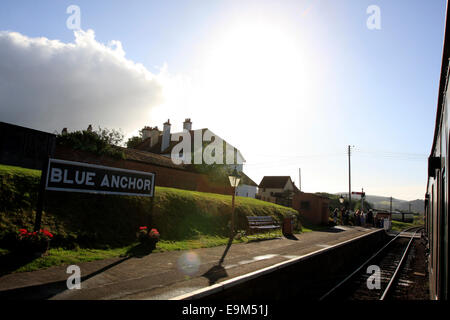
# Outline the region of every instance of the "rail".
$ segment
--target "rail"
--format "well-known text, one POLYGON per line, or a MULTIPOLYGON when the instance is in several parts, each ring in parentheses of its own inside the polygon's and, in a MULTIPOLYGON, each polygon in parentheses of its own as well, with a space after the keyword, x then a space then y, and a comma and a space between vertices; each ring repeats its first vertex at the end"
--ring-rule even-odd
POLYGON ((380 299, 380 300, 384 300, 389 292, 390 289, 396 278, 399 271, 408 252, 411 244, 414 238, 418 231, 422 229, 423 228, 418 228, 420 229, 416 230, 409 241, 407 246, 403 253, 402 257, 396 268, 396 269, 387 286, 380 299))
POLYGON ((349 275, 341 281, 335 286, 330 290, 322 296, 320 297, 319 302, 325 299, 340 288, 356 275, 363 268, 371 261, 375 258, 382 252, 392 243, 398 239, 403 232, 407 232, 413 229, 419 228, 412 236, 403 254, 402 258, 397 267, 396 270, 380 300, 383 300, 387 294, 398 272, 409 248, 412 241, 417 232, 424 227, 410 227, 400 232, 391 240, 379 250, 368 259, 364 262, 349 275))

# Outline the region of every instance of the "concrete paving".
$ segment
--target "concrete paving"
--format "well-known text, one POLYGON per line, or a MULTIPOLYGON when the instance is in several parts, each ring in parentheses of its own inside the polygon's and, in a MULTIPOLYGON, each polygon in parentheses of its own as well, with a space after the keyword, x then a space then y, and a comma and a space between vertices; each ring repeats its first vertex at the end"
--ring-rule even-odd
POLYGON ((66 282, 70 274, 66 273, 67 266, 62 266, 31 272, 11 274, 0 277, 0 298, 7 299, 80 299, 84 300, 115 299, 133 299, 166 300, 239 276, 343 242, 374 231, 379 229, 341 226, 322 231, 309 232, 295 235, 295 239, 280 238, 268 240, 237 244, 233 244, 229 250, 223 263, 218 265, 226 246, 198 249, 186 251, 175 251, 159 253, 152 253, 141 258, 117 258, 83 263, 79 263, 82 278, 81 289, 68 290, 66 282))

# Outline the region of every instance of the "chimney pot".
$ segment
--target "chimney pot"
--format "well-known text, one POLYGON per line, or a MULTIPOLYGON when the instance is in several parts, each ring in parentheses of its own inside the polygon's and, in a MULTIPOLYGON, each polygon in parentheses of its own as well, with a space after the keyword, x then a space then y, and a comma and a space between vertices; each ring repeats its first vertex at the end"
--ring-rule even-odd
POLYGON ((163 133, 163 134, 161 146, 161 152, 162 152, 167 148, 169 147, 170 143, 170 137, 171 137, 170 133, 170 129, 171 125, 169 120, 169 118, 165 124, 164 122, 163 133))
POLYGON ((193 130, 192 129, 192 123, 190 118, 186 118, 184 122, 183 123, 183 129, 189 131, 193 130))

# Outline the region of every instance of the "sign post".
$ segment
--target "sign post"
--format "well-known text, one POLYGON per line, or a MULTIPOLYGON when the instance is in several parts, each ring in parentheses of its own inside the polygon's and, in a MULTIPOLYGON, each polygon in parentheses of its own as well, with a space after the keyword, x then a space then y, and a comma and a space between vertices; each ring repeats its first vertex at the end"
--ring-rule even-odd
POLYGON ((362 192, 351 192, 351 194, 353 194, 360 195, 361 197, 361 210, 365 209, 364 208, 363 206, 365 195, 365 191, 364 193, 363 189, 362 187, 362 192))
POLYGON ((42 213, 44 201, 45 192, 45 188, 47 176, 48 169, 49 157, 47 156, 46 160, 44 163, 43 170, 42 168, 41 175, 40 184, 38 194, 36 213, 34 231, 38 232, 41 228, 42 213))

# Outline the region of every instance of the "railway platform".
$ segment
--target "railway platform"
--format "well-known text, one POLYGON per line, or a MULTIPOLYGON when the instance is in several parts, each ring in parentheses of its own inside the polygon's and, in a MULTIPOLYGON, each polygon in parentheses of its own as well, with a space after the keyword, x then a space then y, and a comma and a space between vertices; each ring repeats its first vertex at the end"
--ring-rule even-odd
POLYGON ((326 230, 309 232, 294 235, 293 239, 281 238, 237 244, 232 244, 222 264, 218 265, 226 246, 182 251, 175 251, 150 254, 141 258, 133 257, 109 259, 78 264, 81 271, 81 289, 67 289, 66 282, 70 274, 66 273, 67 265, 31 272, 11 274, 0 277, 0 298, 7 299, 103 300, 120 299, 168 300, 232 279, 308 254, 331 247, 350 240, 379 231, 380 229, 359 227, 337 226, 326 230))

